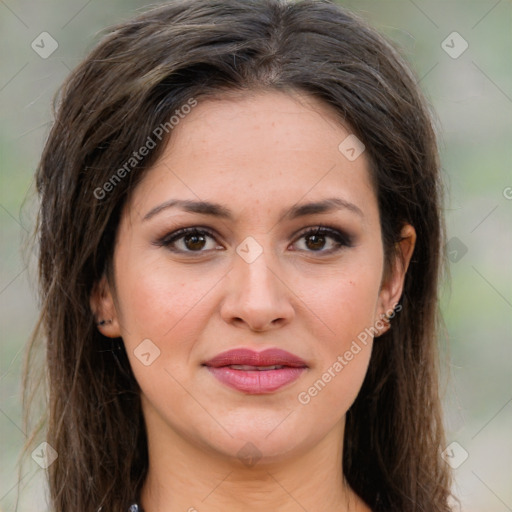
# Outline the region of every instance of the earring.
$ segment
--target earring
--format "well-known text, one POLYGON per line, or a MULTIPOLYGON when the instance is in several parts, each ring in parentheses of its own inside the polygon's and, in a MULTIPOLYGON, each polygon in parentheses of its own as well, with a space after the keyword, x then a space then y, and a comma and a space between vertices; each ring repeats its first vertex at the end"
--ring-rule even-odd
POLYGON ((108 319, 110 320, 102 320, 98 322, 97 323, 98 326, 101 326, 112 323, 112 319, 108 319))
POLYGON ((392 316, 385 314, 381 314, 380 319, 384 322, 385 326, 384 327, 379 335, 379 336, 383 334, 388 331, 392 327, 391 322, 392 316))

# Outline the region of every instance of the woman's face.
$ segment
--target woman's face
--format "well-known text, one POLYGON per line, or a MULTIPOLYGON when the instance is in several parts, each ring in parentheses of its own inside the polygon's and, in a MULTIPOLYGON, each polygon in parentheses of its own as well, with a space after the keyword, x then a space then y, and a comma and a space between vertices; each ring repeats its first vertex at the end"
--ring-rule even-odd
MULTIPOLYGON (((383 283, 383 251, 376 194, 371 185, 366 156, 349 132, 337 122, 329 108, 307 96, 292 96, 279 92, 267 92, 233 98, 201 101, 173 128, 169 145, 135 190, 121 217, 114 255, 115 297, 103 279, 101 291, 92 301, 99 318, 114 319, 111 324, 99 327, 106 336, 122 336, 135 377, 141 388, 143 408, 150 441, 153 433, 216 455, 240 457, 249 450, 266 462, 310 450, 329 434, 342 439, 345 414, 357 396, 366 372, 375 331, 384 330, 381 316, 399 300, 403 278, 403 268, 383 283), (224 351, 243 348, 258 352, 268 349, 282 349, 303 360, 303 368, 255 369, 266 364, 213 370, 204 364, 224 351), (172 235, 185 228, 195 228, 183 236, 172 235), (174 201, 190 201, 188 210, 174 201), (322 206, 304 208, 314 202, 322 206), (327 231, 316 232, 321 224, 327 231), (199 202, 216 204, 207 207, 199 202)), ((406 240, 400 246, 407 262, 414 244, 413 230, 405 231, 406 240)), ((248 363, 243 359, 227 360, 223 363, 248 363)))

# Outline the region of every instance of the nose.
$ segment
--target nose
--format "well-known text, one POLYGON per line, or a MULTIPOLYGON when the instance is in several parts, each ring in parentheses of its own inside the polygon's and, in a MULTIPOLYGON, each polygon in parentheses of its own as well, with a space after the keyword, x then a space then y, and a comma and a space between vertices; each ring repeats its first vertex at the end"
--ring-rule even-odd
POLYGON ((283 273, 279 266, 274 260, 267 256, 268 252, 263 251, 255 260, 249 263, 237 254, 232 268, 228 275, 227 292, 221 308, 221 315, 224 321, 238 327, 244 327, 254 331, 265 331, 281 327, 290 322, 295 313, 294 308, 290 300, 293 294, 285 281, 283 273))

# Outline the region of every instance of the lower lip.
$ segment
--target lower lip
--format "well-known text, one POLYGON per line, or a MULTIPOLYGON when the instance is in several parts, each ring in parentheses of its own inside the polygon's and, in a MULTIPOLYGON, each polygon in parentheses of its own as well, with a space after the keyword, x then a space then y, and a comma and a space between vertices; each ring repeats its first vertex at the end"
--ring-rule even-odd
POLYGON ((230 387, 249 394, 264 394, 271 393, 288 384, 298 379, 307 368, 294 368, 290 367, 272 370, 256 370, 252 371, 240 370, 236 370, 229 367, 207 367, 208 370, 222 383, 230 387))

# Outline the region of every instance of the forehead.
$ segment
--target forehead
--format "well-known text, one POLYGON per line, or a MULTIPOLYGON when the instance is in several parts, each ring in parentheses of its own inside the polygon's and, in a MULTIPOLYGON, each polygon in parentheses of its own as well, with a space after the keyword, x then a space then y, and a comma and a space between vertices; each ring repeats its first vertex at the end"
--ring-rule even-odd
POLYGON ((348 159, 339 147, 351 134, 350 127, 341 123, 336 114, 328 105, 304 94, 291 94, 275 91, 198 100, 198 104, 173 127, 169 142, 157 162, 146 174, 133 194, 133 204, 141 216, 149 209, 172 198, 213 201, 228 204, 231 210, 248 210, 253 205, 261 213, 283 208, 288 203, 307 202, 337 195, 369 211, 370 216, 376 213, 376 200, 369 174, 368 163, 364 152, 354 160, 348 159))

